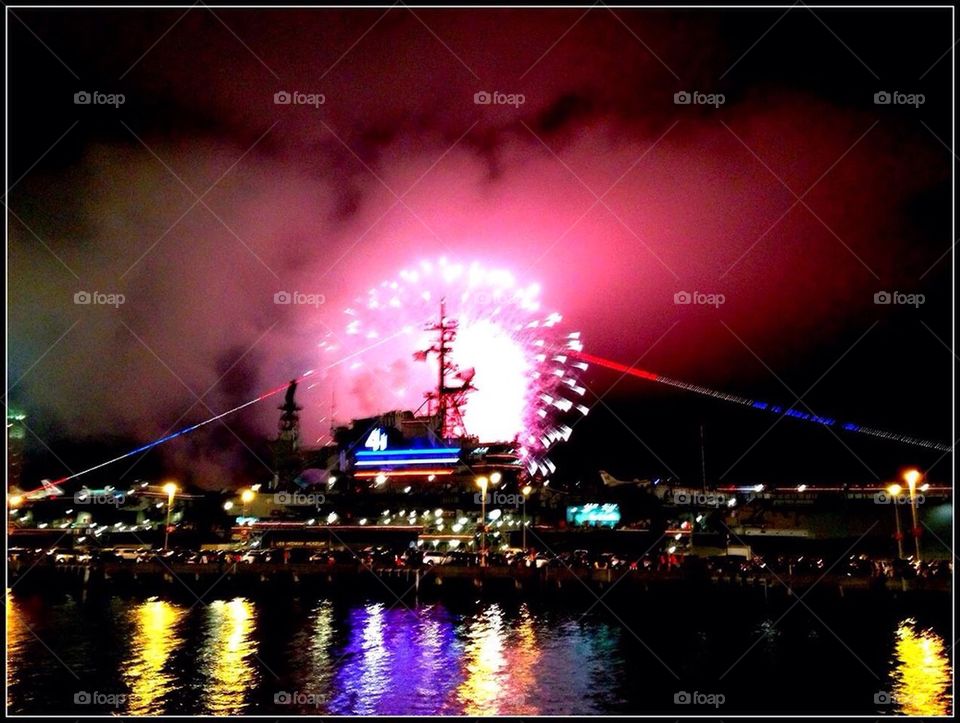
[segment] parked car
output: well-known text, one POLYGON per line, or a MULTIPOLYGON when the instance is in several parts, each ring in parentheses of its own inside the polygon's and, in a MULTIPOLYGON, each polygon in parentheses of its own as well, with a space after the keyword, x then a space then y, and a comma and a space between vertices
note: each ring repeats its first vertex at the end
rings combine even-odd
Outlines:
POLYGON ((121 560, 138 561, 149 551, 144 548, 118 548, 114 550, 114 554, 121 560))
POLYGON ((533 567, 536 569, 540 569, 548 565, 552 558, 543 553, 537 553, 532 559, 528 558, 524 563, 529 567, 533 567))
POLYGON ((423 554, 422 559, 423 564, 430 565, 438 565, 449 564, 451 559, 449 553, 435 550, 428 551, 423 554))

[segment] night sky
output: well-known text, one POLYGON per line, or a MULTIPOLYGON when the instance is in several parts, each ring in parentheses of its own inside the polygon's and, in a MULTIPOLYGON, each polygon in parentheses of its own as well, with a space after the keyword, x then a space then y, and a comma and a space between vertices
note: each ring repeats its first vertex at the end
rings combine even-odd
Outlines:
MULTIPOLYGON (((16 10, 9 14, 9 402, 29 414, 27 483, 57 477, 207 415, 221 411, 316 365, 318 339, 343 325, 342 310, 356 295, 409 262, 444 255, 501 266, 542 285, 544 299, 580 332, 588 352, 711 388, 951 444, 951 14, 943 10, 550 10, 434 10, 399 7, 357 10, 16 10), (323 306, 276 306, 272 296, 283 288, 323 294, 323 306), (73 294, 82 290, 124 294, 121 307, 76 305, 73 294), (324 95, 322 105, 276 105, 279 91, 324 95), (123 105, 74 104, 80 91, 124 95, 123 105), (924 295, 920 306, 873 303, 881 291, 924 295), (676 104, 676 92, 723 94, 722 105, 676 104), (723 294, 722 306, 677 305, 675 294, 723 294), (523 94, 523 104, 476 104, 475 93, 523 94), (924 95, 920 105, 874 103, 881 92, 924 95)), ((893 478, 904 465, 920 465, 935 482, 949 482, 950 455, 840 432, 757 412, 592 367, 585 378, 591 412, 556 456, 563 478, 593 480, 598 468, 629 478, 670 475, 700 481, 699 428, 703 424, 709 482, 873 482, 893 478)), ((277 415, 273 400, 152 453, 134 468, 127 462, 90 482, 167 473, 211 489, 263 480, 263 437, 274 433, 277 415)), ((332 391, 322 387, 301 399, 308 438, 325 431, 332 391)), ((338 416, 351 412, 350 389, 339 389, 338 416)))

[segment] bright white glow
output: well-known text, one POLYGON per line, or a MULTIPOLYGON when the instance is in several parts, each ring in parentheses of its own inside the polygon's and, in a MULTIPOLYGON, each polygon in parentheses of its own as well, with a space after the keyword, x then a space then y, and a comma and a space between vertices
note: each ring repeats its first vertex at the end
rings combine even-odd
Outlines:
POLYGON ((523 348, 505 329, 487 318, 473 321, 462 321, 453 355, 454 360, 464 368, 469 367, 476 369, 477 391, 472 394, 464 412, 464 422, 468 431, 485 441, 503 441, 511 439, 523 430, 531 367, 523 348))

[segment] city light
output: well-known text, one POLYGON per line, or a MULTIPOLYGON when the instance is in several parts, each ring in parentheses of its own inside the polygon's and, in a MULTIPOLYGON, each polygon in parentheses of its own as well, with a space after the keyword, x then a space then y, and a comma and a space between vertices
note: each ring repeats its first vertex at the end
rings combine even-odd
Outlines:
POLYGON ((172 509, 175 496, 178 490, 177 484, 171 481, 164 484, 163 489, 167 496, 167 501, 166 520, 163 549, 168 549, 169 534, 171 529, 171 521, 172 509))
POLYGON ((910 469, 905 472, 903 476, 904 479, 907 483, 908 487, 912 488, 916 486, 917 482, 922 478, 922 474, 919 470, 915 469, 910 469))
POLYGON ((907 483, 909 489, 912 525, 912 533, 914 540, 915 555, 917 562, 921 560, 920 538, 921 532, 918 516, 916 488, 918 483, 923 477, 922 473, 918 470, 913 468, 904 472, 903 478, 907 483))

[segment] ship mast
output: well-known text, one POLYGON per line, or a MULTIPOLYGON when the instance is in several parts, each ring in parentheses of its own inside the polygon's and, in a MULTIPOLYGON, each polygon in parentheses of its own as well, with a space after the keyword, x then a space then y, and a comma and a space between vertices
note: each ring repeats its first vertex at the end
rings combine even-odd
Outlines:
POLYGON ((475 388, 471 384, 473 369, 461 371, 458 365, 449 360, 457 333, 459 322, 455 319, 447 319, 445 311, 445 299, 441 299, 439 317, 437 321, 426 326, 426 330, 436 332, 436 338, 432 345, 414 356, 419 360, 426 360, 430 354, 436 354, 438 359, 438 376, 436 390, 427 393, 425 397, 433 402, 433 411, 436 421, 436 432, 439 439, 445 440, 454 436, 462 436, 465 432, 463 425, 463 406, 466 401, 466 395, 475 388))

